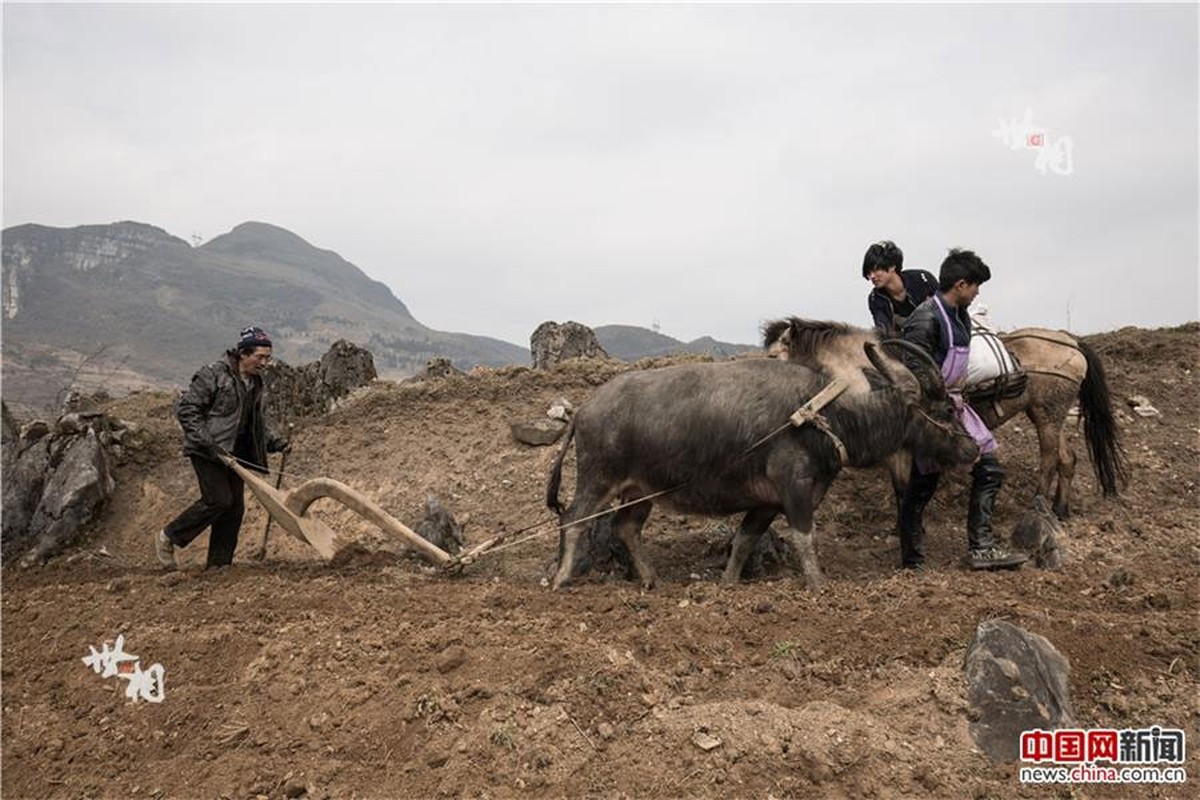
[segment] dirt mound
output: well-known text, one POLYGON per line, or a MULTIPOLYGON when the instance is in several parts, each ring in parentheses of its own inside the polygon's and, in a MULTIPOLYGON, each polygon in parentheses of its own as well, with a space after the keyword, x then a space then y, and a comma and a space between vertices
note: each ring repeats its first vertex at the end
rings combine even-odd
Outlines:
MULTIPOLYGON (((1101 727, 1181 727, 1198 740, 1200 636, 1197 626, 1198 349, 1200 326, 1154 331, 1128 329, 1089 338, 1106 362, 1132 469, 1131 483, 1118 500, 1100 498, 1081 440, 1072 518, 1063 525, 1064 569, 981 575, 961 570, 966 479, 952 475, 927 514, 929 569, 921 574, 897 573, 890 488, 882 471, 843 474, 817 514, 818 540, 829 588, 814 596, 787 572, 729 588, 719 586, 723 542, 732 521, 655 512, 645 532, 661 585, 647 594, 616 577, 599 576, 557 593, 540 585, 556 548, 549 532, 484 558, 455 578, 437 573, 328 500, 312 511, 360 546, 334 567, 320 563, 309 548, 273 528, 266 562, 251 562, 267 519, 251 498, 234 567, 202 572, 206 536, 179 554, 183 572, 164 576, 155 567, 151 538, 196 492, 167 395, 141 393, 110 404, 107 412, 138 425, 141 444, 116 467, 117 493, 86 546, 33 571, 5 568, 3 602, 3 795, 10 797, 500 797, 517 796, 692 797, 1042 797, 1054 790, 1020 786, 1014 765, 994 766, 971 746, 962 679, 963 652, 979 620, 1000 617, 1047 637, 1072 661, 1071 689, 1082 724, 1101 727), (124 680, 95 673, 80 660, 119 634, 143 667, 165 667, 164 702, 129 701, 124 680), (1148 398, 1162 417, 1127 414, 1126 397, 1148 398)), ((591 360, 544 371, 513 368, 360 389, 329 415, 296 428, 285 488, 317 475, 336 478, 361 491, 411 528, 423 517, 425 496, 433 491, 465 526, 466 546, 545 521, 544 481, 556 448, 530 448, 511 439, 509 422, 539 415, 559 396, 577 404, 628 364, 591 360)), ((1032 425, 1017 419, 998 431, 1008 478, 999 500, 999 525, 1007 532, 1034 495, 1036 446, 1032 425)), ((1183 797, 1180 786, 1089 786, 1087 797, 1183 797)))

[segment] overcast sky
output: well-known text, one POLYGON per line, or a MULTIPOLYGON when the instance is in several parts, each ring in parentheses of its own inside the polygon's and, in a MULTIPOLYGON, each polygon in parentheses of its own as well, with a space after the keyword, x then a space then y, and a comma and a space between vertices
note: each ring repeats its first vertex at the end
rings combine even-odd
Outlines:
POLYGON ((276 224, 339 254, 391 288, 418 320, 434 328, 494 336, 522 345, 542 320, 651 326, 684 341, 706 334, 728 341, 755 342, 761 320, 791 314, 869 325, 861 257, 872 240, 893 238, 911 266, 934 270, 952 245, 975 249, 994 270, 980 297, 1002 328, 1036 324, 1088 333, 1130 325, 1154 327, 1198 319, 1198 22, 1196 5, 121 5, 17 5, 3 4, 3 226, 33 222, 64 227, 132 219, 206 241, 249 219, 276 224), (1026 114, 1044 141, 1041 149, 1026 149, 1026 114))

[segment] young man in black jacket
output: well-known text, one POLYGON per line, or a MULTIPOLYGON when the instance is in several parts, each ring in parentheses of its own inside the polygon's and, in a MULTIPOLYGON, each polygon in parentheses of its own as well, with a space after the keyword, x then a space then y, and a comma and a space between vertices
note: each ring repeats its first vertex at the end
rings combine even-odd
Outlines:
POLYGON ((169 570, 176 567, 174 548, 185 547, 211 525, 207 563, 208 567, 228 565, 232 562, 244 511, 244 488, 242 479, 218 459, 220 453, 231 454, 248 468, 266 473, 267 453, 285 451, 290 445, 267 427, 261 372, 271 360, 272 344, 266 332, 256 326, 241 331, 237 345, 226 352, 224 359, 203 367, 196 373, 179 403, 177 416, 185 434, 184 454, 190 458, 198 479, 201 497, 156 535, 156 552, 160 563, 169 570))
MULTIPOLYGON (((997 443, 985 424, 963 399, 962 390, 966 379, 971 327, 971 320, 967 309, 979 293, 980 285, 990 279, 990 268, 972 251, 954 249, 944 261, 939 272, 939 291, 923 303, 907 319, 901 331, 902 338, 927 352, 940 367, 947 387, 958 408, 959 418, 980 447, 981 455, 972 470, 972 485, 967 518, 968 564, 972 569, 1014 568, 1027 560, 1027 556, 1010 553, 1000 547, 992 525, 995 500, 1003 482, 1004 472, 996 455, 997 443)), ((908 568, 920 567, 924 560, 922 514, 937 488, 939 473, 915 462, 900 510, 901 565, 908 568)), ((910 353, 905 360, 916 358, 910 353)))
POLYGON ((893 242, 884 240, 871 245, 864 256, 862 270, 863 277, 875 286, 868 296, 868 307, 874 326, 882 338, 890 338, 898 336, 904 320, 923 302, 937 290, 938 284, 933 275, 927 271, 916 269, 903 270, 903 253, 893 242))

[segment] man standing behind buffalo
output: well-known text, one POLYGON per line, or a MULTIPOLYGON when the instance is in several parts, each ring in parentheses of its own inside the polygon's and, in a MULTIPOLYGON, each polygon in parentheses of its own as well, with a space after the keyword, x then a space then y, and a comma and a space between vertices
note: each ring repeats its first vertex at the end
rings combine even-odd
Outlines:
POLYGON ((185 435, 184 455, 189 456, 198 479, 201 497, 156 535, 156 553, 161 564, 170 570, 176 567, 174 548, 185 547, 211 525, 207 566, 223 566, 232 563, 244 511, 244 489, 242 479, 218 459, 220 453, 229 453, 251 469, 266 473, 266 454, 288 449, 289 443, 275 435, 266 424, 261 372, 271 361, 272 344, 266 332, 256 326, 241 331, 237 345, 226 352, 224 359, 201 368, 193 377, 189 388, 180 400, 177 415, 185 435))
POLYGON ((871 245, 864 256, 862 270, 863 277, 872 283, 873 289, 868 296, 868 307, 875 328, 883 339, 897 336, 905 319, 914 312, 916 308, 937 290, 938 285, 933 275, 925 270, 913 269, 903 270, 903 251, 892 242, 884 240, 871 245))
MULTIPOLYGON (((980 285, 991 278, 990 268, 972 251, 952 249, 940 267, 938 292, 921 304, 908 318, 901 331, 902 338, 927 352, 940 367, 947 388, 954 399, 961 421, 980 447, 981 455, 972 470, 972 481, 967 520, 968 564, 972 570, 1015 567, 1027 560, 1027 556, 1007 552, 999 546, 992 524, 995 501, 1003 482, 1004 472, 996 455, 997 443, 978 415, 963 401, 962 392, 967 372, 971 322, 967 309, 979 293, 980 285)), ((900 518, 901 560, 905 568, 919 568, 924 560, 922 514, 938 487, 939 473, 915 462, 908 487, 901 504, 900 518)))

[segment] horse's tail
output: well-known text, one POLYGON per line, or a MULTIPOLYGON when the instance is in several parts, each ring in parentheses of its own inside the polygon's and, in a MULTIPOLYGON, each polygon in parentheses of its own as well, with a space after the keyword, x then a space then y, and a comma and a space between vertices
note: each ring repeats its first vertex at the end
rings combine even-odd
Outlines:
POLYGON ((1104 368, 1099 354, 1088 344, 1080 340, 1078 345, 1086 360, 1086 374, 1079 389, 1079 409, 1083 421, 1085 437, 1097 479, 1105 496, 1113 496, 1118 494, 1119 485, 1127 481, 1127 461, 1117 428, 1104 368))
POLYGON ((575 433, 575 423, 573 418, 570 423, 562 445, 551 468, 546 487, 546 503, 547 507, 561 517, 564 511, 558 496, 561 487, 562 467, 568 450, 575 433))

